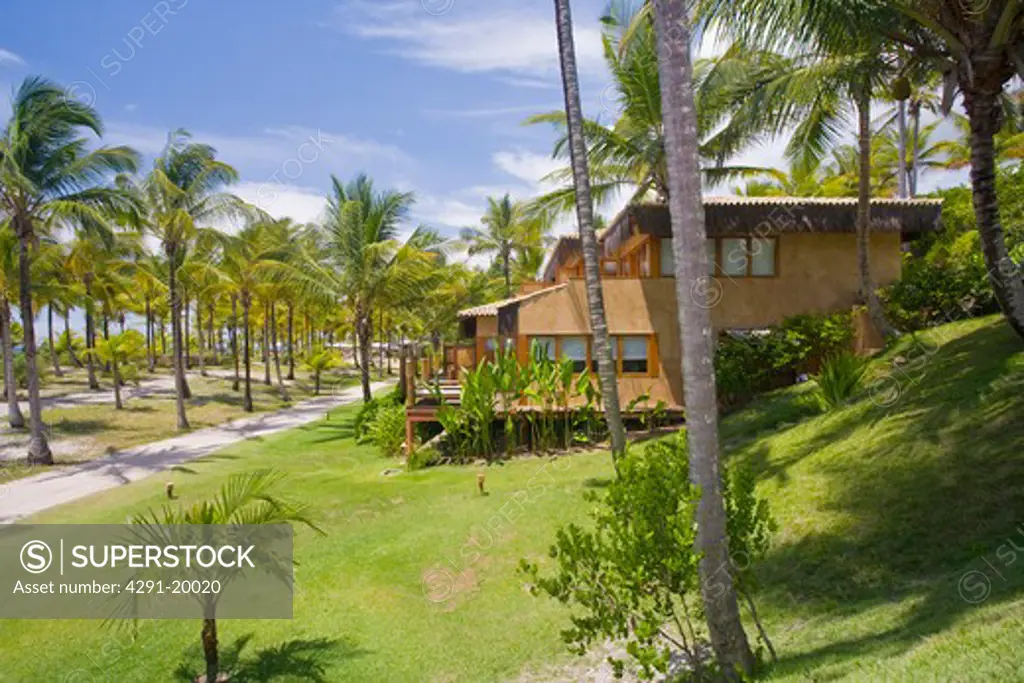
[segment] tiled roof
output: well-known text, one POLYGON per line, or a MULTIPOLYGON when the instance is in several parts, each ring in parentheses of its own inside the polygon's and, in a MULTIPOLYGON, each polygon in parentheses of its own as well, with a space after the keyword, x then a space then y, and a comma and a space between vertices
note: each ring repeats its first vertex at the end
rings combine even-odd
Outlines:
POLYGON ((568 283, 564 283, 556 286, 549 287, 525 294, 467 309, 458 312, 459 318, 465 318, 485 316, 497 316, 500 308, 533 299, 552 292, 560 290, 566 287, 568 283))

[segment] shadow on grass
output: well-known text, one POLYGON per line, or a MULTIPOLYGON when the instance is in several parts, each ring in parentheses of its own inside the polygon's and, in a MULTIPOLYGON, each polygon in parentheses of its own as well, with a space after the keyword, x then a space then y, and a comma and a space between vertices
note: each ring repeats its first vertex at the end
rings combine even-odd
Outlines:
POLYGON ((351 440, 355 438, 355 425, 353 417, 348 416, 337 418, 332 418, 328 421, 324 422, 316 422, 305 425, 299 428, 304 431, 315 432, 318 436, 311 440, 314 443, 328 443, 343 440, 351 440))
POLYGON ((774 613, 800 613, 824 620, 853 616, 873 608, 903 602, 907 607, 899 624, 851 639, 838 638, 823 648, 780 660, 779 671, 795 674, 838 659, 853 671, 861 660, 898 655, 928 637, 948 629, 979 601, 982 582, 987 582, 986 604, 1014 600, 1024 591, 1024 576, 1001 551, 1012 541, 1015 549, 1024 551, 1024 437, 1024 397, 1014 377, 1020 366, 1019 341, 1006 324, 990 324, 934 349, 914 374, 901 371, 899 399, 890 408, 879 407, 866 399, 835 414, 819 418, 813 438, 760 444, 736 455, 752 465, 762 478, 775 478, 793 491, 779 495, 800 495, 800 480, 809 475, 827 479, 827 492, 819 505, 822 515, 843 521, 833 526, 819 527, 796 541, 773 550, 756 571, 765 589, 761 599, 774 613), (975 583, 964 584, 965 575, 977 572, 975 583), (790 470, 800 464, 800 474, 790 470))
MULTIPOLYGON (((340 661, 364 655, 368 652, 357 647, 351 641, 320 638, 312 639, 295 639, 257 650, 249 654, 245 652, 253 638, 253 634, 245 634, 220 651, 220 671, 229 673, 231 681, 258 683, 280 680, 303 681, 322 683, 332 680, 327 678, 327 669, 340 661)), ((192 682, 203 672, 201 668, 203 659, 199 645, 189 647, 185 654, 186 660, 175 671, 176 679, 192 682)))

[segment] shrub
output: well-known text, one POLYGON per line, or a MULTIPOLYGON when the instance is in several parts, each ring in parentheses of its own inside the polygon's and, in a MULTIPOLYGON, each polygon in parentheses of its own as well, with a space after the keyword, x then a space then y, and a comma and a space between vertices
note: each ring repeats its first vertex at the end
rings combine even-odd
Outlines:
POLYGON ((383 457, 395 457, 401 454, 402 448, 405 441, 405 407, 400 405, 386 405, 379 408, 375 419, 372 423, 369 434, 372 441, 378 448, 383 457))
MULTIPOLYGON (((697 634, 701 598, 695 537, 695 516, 700 494, 689 480, 687 447, 682 436, 649 445, 642 456, 631 452, 620 460, 617 475, 604 497, 592 492, 587 498, 597 504, 592 511, 590 529, 571 524, 559 530, 550 552, 556 566, 552 575, 541 575, 539 567, 523 559, 519 569, 533 581, 532 592, 546 594, 572 607, 571 627, 561 634, 570 650, 581 655, 593 644, 612 639, 627 639, 626 650, 646 679, 667 671, 672 650, 683 651, 697 678, 701 678, 705 648, 697 634)), ((732 575, 750 607, 748 574, 754 562, 764 555, 774 526, 765 503, 754 495, 754 477, 729 470, 724 489, 730 546, 743 554, 734 556, 732 575)), ((611 658, 617 674, 621 676, 626 662, 611 658)))
POLYGON ((408 470, 413 471, 427 468, 441 461, 442 457, 441 453, 432 447, 422 447, 414 450, 412 454, 407 461, 407 466, 408 470))
POLYGON ((866 360, 848 352, 840 354, 829 359, 824 363, 820 373, 814 377, 819 388, 821 397, 828 408, 833 410, 845 403, 858 391, 862 384, 867 366, 866 360))
POLYGON ((382 407, 389 407, 402 404, 394 392, 379 398, 373 398, 361 406, 357 412, 353 424, 354 432, 357 443, 364 444, 371 440, 370 432, 379 412, 382 407))

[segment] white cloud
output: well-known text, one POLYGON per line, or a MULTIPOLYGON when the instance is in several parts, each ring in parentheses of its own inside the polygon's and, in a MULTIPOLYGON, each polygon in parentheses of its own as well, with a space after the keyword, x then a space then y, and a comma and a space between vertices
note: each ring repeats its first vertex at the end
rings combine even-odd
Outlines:
POLYGON ((276 218, 290 218, 299 223, 309 223, 321 220, 326 204, 326 193, 313 188, 267 182, 241 182, 230 189, 241 198, 259 207, 276 218))
POLYGON ((543 181, 543 178, 552 172, 565 167, 565 162, 559 159, 555 159, 549 156, 524 150, 506 150, 497 152, 492 155, 492 160, 496 167, 508 174, 526 182, 537 188, 538 192, 547 190, 541 188, 552 188, 551 184, 543 181))
MULTIPOLYGON (((489 0, 478 5, 458 4, 442 15, 425 11, 419 0, 399 0, 392 2, 349 2, 339 11, 335 25, 360 37, 387 42, 392 52, 425 65, 469 73, 495 72, 536 77, 558 73, 557 41, 552 10, 542 4, 530 9, 509 0, 489 0)), ((604 72, 599 26, 595 17, 593 22, 575 26, 576 53, 581 73, 588 74, 604 72)))
POLYGON ((515 115, 530 115, 550 110, 556 107, 554 105, 528 105, 501 107, 489 107, 462 109, 443 109, 425 108, 420 111, 423 115, 434 118, 469 119, 492 118, 515 115))
POLYGON ((0 65, 20 66, 25 64, 25 61, 18 55, 6 49, 0 48, 0 65))

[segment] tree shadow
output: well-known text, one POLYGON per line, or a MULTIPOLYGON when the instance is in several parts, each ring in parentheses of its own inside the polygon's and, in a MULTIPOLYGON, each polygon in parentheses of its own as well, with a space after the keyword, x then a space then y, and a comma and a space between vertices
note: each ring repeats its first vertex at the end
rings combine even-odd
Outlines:
POLYGON ((898 602, 906 606, 899 624, 780 660, 779 672, 802 673, 827 661, 857 667, 857 660, 897 655, 930 636, 948 629, 976 604, 984 581, 986 605, 1017 599, 1024 590, 1024 573, 1009 565, 1006 548, 1024 549, 1024 419, 1024 398, 1015 375, 1020 364, 1019 342, 1003 323, 985 326, 932 351, 916 375, 906 374, 897 402, 886 408, 867 400, 819 420, 817 433, 783 453, 773 453, 763 442, 736 455, 752 466, 761 478, 776 478, 782 496, 792 480, 811 475, 828 480, 819 507, 821 519, 838 520, 771 551, 756 571, 764 590, 759 597, 767 611, 790 617, 797 613, 828 620, 839 619, 898 602), (822 450, 832 447, 828 457, 813 459, 822 450), (800 474, 791 470, 802 462, 800 474), (963 582, 971 574, 975 582, 963 582))
MULTIPOLYGON (((259 649, 247 654, 246 650, 255 635, 250 633, 240 637, 229 645, 220 649, 220 670, 229 674, 231 682, 261 683, 280 680, 326 683, 330 680, 326 675, 330 666, 344 660, 366 655, 368 651, 358 647, 349 639, 294 639, 259 649)), ((201 650, 197 644, 186 649, 185 659, 174 672, 178 680, 192 682, 203 673, 202 664, 203 659, 201 650)))
POLYGON ((316 437, 312 439, 312 443, 328 443, 346 439, 350 440, 356 438, 354 419, 350 417, 339 419, 332 419, 328 421, 322 421, 306 424, 299 428, 304 431, 308 431, 316 433, 316 437))

